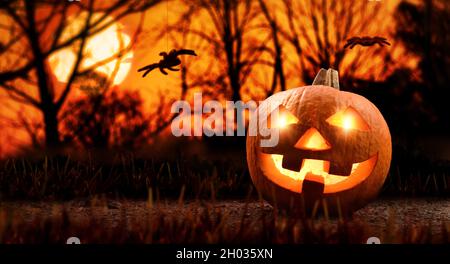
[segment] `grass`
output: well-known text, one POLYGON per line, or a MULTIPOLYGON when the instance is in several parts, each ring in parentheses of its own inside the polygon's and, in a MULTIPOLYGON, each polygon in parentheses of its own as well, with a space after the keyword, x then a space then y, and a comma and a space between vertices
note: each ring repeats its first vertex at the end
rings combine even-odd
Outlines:
MULTIPOLYGON (((68 208, 56 208, 54 213, 41 216, 33 214, 33 220, 19 218, 17 213, 23 208, 5 209, 0 202, 0 243, 64 243, 67 238, 76 234, 86 243, 298 243, 364 243, 371 233, 370 224, 354 219, 334 219, 286 215, 275 208, 257 219, 247 220, 245 212, 239 216, 238 227, 232 227, 228 224, 231 217, 227 211, 210 206, 214 201, 232 198, 258 200, 256 192, 249 194, 248 190, 252 185, 243 154, 236 154, 235 161, 225 157, 218 159, 202 159, 196 156, 169 159, 143 158, 129 154, 118 154, 111 158, 101 158, 89 153, 84 159, 76 159, 69 156, 59 156, 36 158, 13 158, 0 161, 0 201, 13 200, 48 202, 77 199, 121 199, 148 200, 149 213, 138 219, 128 219, 126 210, 121 211, 121 217, 117 220, 117 225, 106 227, 103 219, 94 215, 85 221, 75 221, 68 208), (187 213, 182 215, 158 207, 159 202, 165 199, 178 200, 180 206, 184 206, 184 200, 197 201, 187 213)), ((450 196, 450 163, 409 159, 401 160, 394 158, 388 178, 382 190, 381 196, 450 196)), ((450 225, 444 222, 439 236, 432 234, 430 226, 406 224, 400 227, 388 227, 382 237, 382 241, 389 243, 450 243, 450 225)), ((98 207, 93 207, 92 212, 98 211, 98 207)))
MULTIPOLYGON (((186 198, 207 198, 213 193, 218 199, 236 197, 244 197, 248 189, 252 185, 245 161, 245 156, 238 153, 242 157, 239 162, 227 160, 227 157, 215 160, 196 157, 180 157, 172 159, 139 158, 131 154, 118 154, 110 159, 104 160, 94 158, 92 154, 83 159, 74 159, 69 156, 43 157, 38 159, 24 158, 13 158, 0 161, 0 199, 53 200, 64 200, 103 194, 114 198, 146 198, 150 188, 166 198, 177 197, 179 192, 183 187, 186 198)), ((435 162, 411 160, 399 160, 394 158, 389 175, 380 195, 411 196, 450 196, 450 164, 445 162, 435 162)))
POLYGON ((433 160, 423 157, 401 156, 399 155, 392 160, 389 174, 382 190, 382 194, 389 195, 418 196, 441 196, 450 197, 450 161, 440 160, 433 160))
MULTIPOLYGON (((198 202, 191 204, 187 210, 184 201, 180 200, 179 209, 175 206, 170 210, 154 202, 149 201, 147 205, 148 213, 144 213, 142 217, 136 218, 129 218, 126 209, 121 209, 116 225, 108 225, 97 213, 102 210, 101 202, 90 208, 91 212, 87 221, 75 221, 68 208, 54 207, 50 216, 41 217, 37 216, 30 222, 20 218, 13 210, 7 210, 0 206, 0 243, 65 243, 67 238, 75 235, 81 239, 83 243, 112 243, 116 244, 129 243, 191 243, 195 244, 202 243, 249 243, 302 244, 306 243, 331 244, 343 243, 350 244, 356 244, 365 243, 368 237, 372 236, 370 225, 359 220, 349 219, 308 218, 283 214, 276 210, 266 210, 257 217, 247 219, 248 213, 246 206, 241 215, 233 216, 239 220, 238 225, 233 227, 229 224, 232 217, 229 210, 215 207, 210 203, 198 202)), ((443 223, 440 235, 432 234, 430 226, 407 224, 399 227, 389 223, 394 221, 388 221, 388 225, 380 238, 385 243, 450 243, 450 223, 443 223)), ((103 207, 107 207, 105 199, 103 207)))
POLYGON ((198 198, 210 196, 211 192, 215 192, 216 197, 229 197, 238 196, 246 193, 250 184, 250 178, 244 164, 236 165, 228 161, 207 161, 196 158, 184 159, 177 159, 173 161, 135 158, 132 154, 122 154, 116 156, 110 161, 97 161, 90 156, 85 160, 76 160, 66 156, 39 159, 35 160, 22 158, 5 160, 0 163, 0 194, 3 199, 21 199, 36 200, 45 199, 64 200, 103 194, 114 197, 143 198, 147 197, 149 189, 157 190, 157 195, 162 194, 166 197, 176 197, 181 189, 185 188, 185 197, 198 198))

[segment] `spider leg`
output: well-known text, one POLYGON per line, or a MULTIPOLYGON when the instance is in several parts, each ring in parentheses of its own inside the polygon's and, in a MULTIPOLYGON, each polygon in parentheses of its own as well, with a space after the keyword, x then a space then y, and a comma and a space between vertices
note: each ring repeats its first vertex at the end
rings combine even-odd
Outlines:
POLYGON ((142 76, 143 78, 147 76, 151 71, 152 70, 147 70, 142 76))
POLYGON ((375 37, 374 36, 374 41, 378 42, 376 43, 381 43, 383 45, 390 45, 390 44, 387 40, 387 39, 383 37, 377 37, 379 36, 375 37))
POLYGON ((348 41, 347 42, 344 46, 344 50, 346 48, 352 44, 352 42, 348 41))
POLYGON ((360 44, 358 42, 354 42, 350 45, 350 49, 352 49, 358 44, 360 44))
POLYGON ((186 49, 181 49, 177 51, 176 52, 177 56, 180 55, 188 55, 197 56, 196 52, 194 50, 186 49))
POLYGON ((165 71, 164 70, 164 69, 161 65, 159 68, 160 72, 164 74, 164 75, 168 75, 169 74, 165 71))
POLYGON ((167 67, 168 70, 175 71, 180 71, 180 69, 169 67, 167 67))
POLYGON ((378 40, 387 40, 387 39, 383 37, 376 36, 374 37, 373 38, 373 39, 378 40))
POLYGON ((146 75, 147 75, 154 69, 158 67, 158 64, 156 63, 152 64, 146 66, 139 69, 138 68, 138 72, 140 72, 144 71, 144 73, 142 77, 146 77, 146 75))
POLYGON ((387 43, 383 41, 378 41, 377 44, 381 47, 388 45, 390 45, 390 43, 385 44, 387 43))
POLYGON ((386 40, 384 40, 380 41, 386 45, 390 45, 388 46, 392 45, 386 40))
POLYGON ((349 39, 347 39, 347 42, 352 42, 359 41, 362 39, 359 37, 353 37, 349 39))

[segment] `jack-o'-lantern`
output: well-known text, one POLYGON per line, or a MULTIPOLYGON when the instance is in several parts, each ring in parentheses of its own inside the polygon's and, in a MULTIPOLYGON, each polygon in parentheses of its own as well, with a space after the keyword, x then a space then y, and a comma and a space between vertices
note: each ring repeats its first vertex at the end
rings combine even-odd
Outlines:
POLYGON ((338 72, 332 69, 326 70, 322 69, 316 77, 312 85, 276 93, 260 104, 258 111, 259 118, 258 125, 276 128, 279 134, 278 144, 271 147, 265 147, 260 144, 264 137, 259 134, 247 137, 247 161, 252 180, 258 191, 271 203, 286 209, 298 209, 309 212, 318 205, 327 205, 327 212, 331 214, 340 212, 348 213, 360 208, 376 196, 383 184, 388 173, 391 159, 391 139, 389 129, 381 113, 370 101, 359 95, 339 90, 338 72), (278 110, 275 118, 271 120, 274 108, 278 110))

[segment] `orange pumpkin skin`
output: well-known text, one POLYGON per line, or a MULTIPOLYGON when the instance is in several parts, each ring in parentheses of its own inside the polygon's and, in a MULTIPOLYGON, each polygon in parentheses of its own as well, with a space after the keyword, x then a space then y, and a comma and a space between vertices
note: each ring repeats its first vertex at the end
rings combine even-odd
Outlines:
POLYGON ((290 211, 311 212, 315 206, 322 206, 326 203, 328 213, 335 215, 339 213, 348 214, 362 207, 375 198, 383 184, 388 173, 391 159, 391 138, 388 126, 379 110, 367 99, 357 94, 341 91, 332 87, 320 85, 312 85, 281 92, 273 95, 261 103, 258 119, 259 126, 266 125, 274 108, 281 106, 297 118, 299 122, 280 129, 279 144, 284 144, 285 149, 269 148, 262 148, 260 144, 261 136, 248 136, 246 145, 248 166, 252 181, 261 195, 273 205, 290 211), (311 128, 319 132, 328 145, 324 148, 312 150, 298 148, 299 140, 311 128), (357 114, 362 120, 358 129, 346 129, 338 125, 332 117, 352 112, 357 114), (320 161, 326 169, 335 171, 335 176, 329 176, 323 177, 312 171, 308 172, 302 171, 306 160, 320 161), (282 167, 284 163, 276 162, 276 158, 281 159, 291 159, 294 165, 299 162, 300 172, 287 170, 282 167), (353 171, 347 175, 349 163, 354 167, 353 171))

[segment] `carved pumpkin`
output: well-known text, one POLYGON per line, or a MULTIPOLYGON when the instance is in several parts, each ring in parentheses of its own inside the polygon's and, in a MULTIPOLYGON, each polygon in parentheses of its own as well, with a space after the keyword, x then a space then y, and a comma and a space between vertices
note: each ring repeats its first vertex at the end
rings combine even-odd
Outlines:
POLYGON ((379 110, 367 99, 354 93, 339 91, 338 71, 322 69, 316 77, 312 85, 289 90, 275 94, 264 101, 259 107, 259 124, 277 128, 279 132, 279 141, 275 147, 261 147, 260 141, 262 136, 247 136, 247 160, 252 180, 259 192, 271 203, 279 207, 310 212, 315 207, 327 204, 327 213, 349 213, 363 206, 376 196, 385 181, 391 161, 391 139, 388 126, 379 110), (270 116, 278 106, 278 115, 274 124, 270 124, 270 116))

